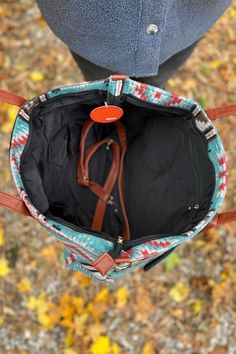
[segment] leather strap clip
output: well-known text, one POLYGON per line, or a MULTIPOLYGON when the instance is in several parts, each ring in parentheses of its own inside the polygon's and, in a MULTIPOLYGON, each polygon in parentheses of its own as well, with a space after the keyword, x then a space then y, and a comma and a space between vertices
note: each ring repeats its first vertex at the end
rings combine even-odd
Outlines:
POLYGON ((103 254, 91 265, 96 269, 96 270, 100 272, 103 276, 107 274, 110 270, 114 268, 118 270, 122 270, 127 268, 131 266, 132 262, 129 258, 121 258, 113 259, 107 252, 103 254), (121 265, 122 263, 123 265, 123 266, 121 265))

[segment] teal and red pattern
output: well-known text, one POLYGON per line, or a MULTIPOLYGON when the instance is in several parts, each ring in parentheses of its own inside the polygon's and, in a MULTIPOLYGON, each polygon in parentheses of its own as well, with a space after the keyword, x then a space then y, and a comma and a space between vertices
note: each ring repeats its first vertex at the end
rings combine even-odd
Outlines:
POLYGON ((223 146, 219 136, 212 123, 203 109, 197 102, 152 86, 126 78, 123 84, 123 80, 113 80, 110 78, 109 82, 102 80, 61 87, 48 92, 27 102, 21 108, 16 118, 10 145, 10 161, 11 169, 15 183, 19 193, 29 210, 31 214, 40 224, 61 241, 64 245, 64 255, 66 264, 68 268, 84 273, 86 275, 99 281, 111 282, 130 271, 138 267, 143 266, 159 255, 177 246, 193 237, 203 230, 206 226, 213 218, 219 210, 225 196, 227 188, 227 167, 226 158, 223 146), (204 133, 209 143, 209 156, 215 167, 215 188, 212 200, 211 208, 203 220, 191 230, 181 235, 175 235, 145 242, 131 248, 127 251, 122 251, 121 257, 129 257, 132 262, 132 266, 124 270, 111 269, 104 277, 92 267, 92 263, 104 253, 109 251, 114 247, 112 242, 92 235, 75 231, 68 227, 47 218, 38 211, 32 204, 25 191, 20 172, 20 165, 22 153, 29 137, 29 126, 30 114, 32 110, 39 101, 43 102, 52 98, 58 96, 68 93, 83 92, 94 90, 95 89, 108 91, 113 95, 117 96, 123 93, 131 95, 141 100, 162 106, 179 107, 187 111, 192 112, 198 129, 204 133))

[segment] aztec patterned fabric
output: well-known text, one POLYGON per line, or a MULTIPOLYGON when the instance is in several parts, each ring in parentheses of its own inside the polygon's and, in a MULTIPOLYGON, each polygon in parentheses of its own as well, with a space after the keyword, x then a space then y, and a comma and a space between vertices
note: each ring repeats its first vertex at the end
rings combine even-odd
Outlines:
POLYGON ((48 92, 27 102, 21 108, 16 119, 12 135, 10 147, 10 161, 11 169, 18 192, 28 208, 32 216, 45 228, 64 244, 64 252, 65 262, 68 268, 81 272, 88 276, 100 281, 111 282, 134 269, 145 265, 167 251, 177 246, 190 239, 202 231, 218 212, 227 190, 227 171, 226 158, 223 146, 219 136, 217 132, 201 106, 197 103, 184 97, 179 96, 146 84, 134 81, 126 77, 124 82, 121 80, 110 80, 108 84, 103 80, 90 82, 86 82, 76 85, 62 87, 48 92), (32 204, 25 190, 20 171, 20 166, 22 154, 29 138, 29 123, 32 110, 38 103, 53 99, 62 95, 97 90, 108 91, 114 96, 118 96, 122 93, 128 94, 143 101, 149 102, 158 106, 174 107, 178 107, 192 113, 196 121, 196 126, 205 136, 208 141, 208 149, 209 157, 214 166, 215 172, 215 187, 210 209, 203 219, 192 229, 181 235, 176 235, 150 240, 137 245, 121 252, 120 258, 129 258, 131 261, 131 266, 126 269, 119 269, 113 268, 106 275, 102 275, 91 265, 103 254, 110 251, 114 246, 113 242, 90 234, 78 232, 70 228, 42 215, 32 204))

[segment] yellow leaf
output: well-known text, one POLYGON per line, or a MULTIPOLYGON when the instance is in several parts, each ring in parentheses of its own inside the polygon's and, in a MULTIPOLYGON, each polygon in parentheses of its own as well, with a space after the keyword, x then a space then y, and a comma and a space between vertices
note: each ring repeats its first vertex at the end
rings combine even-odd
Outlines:
POLYGON ((0 316, 0 327, 3 325, 4 321, 4 317, 2 316, 0 316))
POLYGON ((186 284, 179 282, 173 287, 172 288, 169 293, 172 299, 176 302, 181 302, 185 300, 189 295, 189 288, 186 284))
POLYGON ((31 310, 36 310, 38 305, 38 299, 36 297, 32 296, 30 296, 29 301, 27 303, 27 307, 31 310))
POLYGON ((39 296, 38 298, 38 302, 37 307, 38 312, 42 312, 40 313, 48 311, 48 307, 49 307, 47 302, 46 301, 46 295, 43 291, 39 296))
POLYGON ((74 349, 68 348, 69 349, 64 349, 63 354, 77 354, 77 353, 74 349))
POLYGON ((236 17, 236 9, 232 8, 231 9, 230 7, 229 12, 232 17, 236 17))
POLYGON ((74 341, 72 333, 74 333, 70 330, 69 329, 65 337, 65 344, 69 347, 71 347, 73 345, 74 341))
POLYGON ((19 111, 19 108, 15 106, 11 105, 9 105, 8 112, 8 117, 9 121, 13 124, 14 123, 16 118, 19 111))
POLYGON ((15 106, 13 106, 7 103, 3 103, 2 108, 7 114, 8 120, 3 123, 1 127, 1 131, 4 133, 9 133, 12 131, 13 125, 14 123, 19 110, 19 108, 15 106))
POLYGON ((123 307, 127 304, 128 300, 128 291, 126 287, 121 287, 121 289, 120 287, 116 293, 116 295, 117 303, 118 307, 123 307))
POLYGON ((111 350, 110 341, 109 337, 105 336, 99 336, 95 342, 91 345, 90 349, 92 354, 111 354, 111 350))
POLYGON ((51 320, 48 314, 47 314, 43 311, 38 311, 38 322, 46 329, 52 328, 54 325, 54 324, 51 320))
POLYGON ((44 80, 44 76, 41 72, 37 71, 32 71, 30 75, 31 80, 36 83, 38 82, 42 82, 44 80))
POLYGON ((144 345, 142 350, 142 354, 154 354, 154 349, 153 342, 151 341, 147 341, 144 345))
POLYGON ((75 273, 73 276, 74 279, 79 282, 80 285, 86 288, 90 285, 92 279, 88 277, 81 273, 75 273))
POLYGON ((97 294, 95 298, 95 302, 103 302, 108 303, 110 295, 109 289, 107 288, 102 289, 98 294, 97 294))
POLYGON ((203 301, 200 299, 196 299, 193 304, 193 312, 196 314, 200 313, 202 310, 203 305, 203 301))
POLYGON ((111 346, 111 353, 114 354, 121 354, 121 352, 120 348, 117 343, 113 343, 111 346))
POLYGON ((218 69, 222 64, 223 63, 219 60, 215 60, 210 62, 210 67, 214 69, 218 69))
POLYGON ((6 259, 4 258, 0 258, 0 277, 3 277, 10 273, 10 268, 8 267, 8 263, 6 259))
POLYGON ((29 280, 25 277, 16 285, 16 286, 19 292, 30 292, 31 290, 31 284, 29 280))
POLYGON ((2 227, 0 227, 0 246, 3 246, 4 244, 4 233, 2 227))
POLYGON ((73 297, 72 301, 75 311, 79 314, 81 313, 84 307, 84 302, 83 298, 79 297, 73 297))

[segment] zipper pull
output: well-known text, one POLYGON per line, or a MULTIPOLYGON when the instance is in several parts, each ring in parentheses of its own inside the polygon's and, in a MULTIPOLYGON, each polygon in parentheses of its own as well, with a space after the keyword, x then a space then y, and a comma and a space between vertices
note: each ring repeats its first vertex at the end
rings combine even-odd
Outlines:
POLYGON ((110 256, 114 259, 118 257, 119 255, 120 257, 121 250, 122 252, 124 238, 121 236, 117 236, 117 242, 115 247, 114 245, 114 248, 109 252, 108 252, 110 256))

